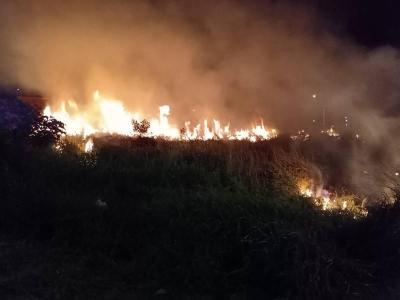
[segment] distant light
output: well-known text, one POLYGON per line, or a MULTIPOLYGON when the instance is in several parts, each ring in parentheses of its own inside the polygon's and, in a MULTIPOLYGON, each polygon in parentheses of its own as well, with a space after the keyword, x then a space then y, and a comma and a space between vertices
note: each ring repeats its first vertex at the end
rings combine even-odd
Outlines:
POLYGON ((355 136, 358 140, 359 138, 359 134, 356 134, 355 136))
POLYGON ((316 121, 317 120, 313 119, 312 122, 315 123, 316 121))
POLYGON ((318 95, 314 94, 311 96, 315 99, 317 96, 318 95))
POLYGON ((396 171, 395 176, 399 176, 400 174, 398 171, 397 173, 396 171))

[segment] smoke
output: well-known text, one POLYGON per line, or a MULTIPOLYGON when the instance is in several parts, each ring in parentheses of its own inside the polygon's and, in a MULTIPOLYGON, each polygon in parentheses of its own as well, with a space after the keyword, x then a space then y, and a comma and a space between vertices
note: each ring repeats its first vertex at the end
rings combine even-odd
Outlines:
POLYGON ((351 126, 367 137, 372 148, 385 142, 384 153, 377 158, 355 152, 349 172, 359 172, 361 164, 386 161, 397 164, 397 140, 392 137, 397 132, 400 109, 399 94, 400 57, 397 50, 389 47, 370 50, 354 44, 351 40, 330 34, 324 20, 312 8, 281 1, 271 1, 261 5, 256 1, 187 1, 74 1, 30 1, 6 0, 1 2, 0 19, 0 42, 2 49, 0 60, 0 81, 39 91, 55 102, 72 97, 82 105, 86 103, 94 90, 100 89, 103 93, 123 100, 128 109, 154 115, 161 104, 170 104, 175 122, 215 117, 238 126, 246 126, 257 118, 264 117, 265 123, 284 131, 293 131, 302 128, 321 128, 323 109, 328 124, 344 125, 344 117, 348 116, 351 126))
MULTIPOLYGON (((229 117, 238 122, 263 117, 271 124, 283 129, 295 129, 320 116, 320 107, 311 96, 317 93, 325 104, 342 108, 350 97, 359 99, 370 93, 363 89, 367 76, 359 62, 362 54, 319 29, 317 16, 304 8, 280 4, 271 4, 257 11, 257 7, 234 1, 167 1, 67 1, 11 1, 3 4, 0 17, 2 21, 1 42, 4 54, 0 62, 2 77, 24 87, 40 91, 56 101, 64 97, 72 97, 83 103, 96 89, 123 99, 128 107, 148 111, 156 110, 159 104, 170 104, 177 117, 187 120, 193 108, 200 117, 229 117)), ((367 69, 370 64, 367 57, 362 62, 367 69)), ((337 117, 337 109, 332 109, 332 118, 337 117)))

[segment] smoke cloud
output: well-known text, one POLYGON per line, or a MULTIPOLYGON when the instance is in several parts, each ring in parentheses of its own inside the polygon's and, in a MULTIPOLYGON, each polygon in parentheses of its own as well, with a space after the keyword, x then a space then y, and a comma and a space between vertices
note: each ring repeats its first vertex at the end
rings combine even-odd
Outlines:
MULTIPOLYGON (((94 90, 99 89, 105 94, 123 100, 128 109, 155 115, 159 105, 170 104, 172 111, 172 117, 176 123, 214 117, 226 122, 230 121, 237 126, 246 126, 257 118, 263 117, 266 124, 277 128, 281 131, 293 131, 303 128, 321 128, 323 109, 328 124, 343 125, 345 115, 349 118, 351 126, 367 136, 371 145, 381 145, 385 141, 385 152, 376 161, 386 160, 397 163, 397 142, 392 135, 397 132, 400 109, 399 95, 400 61, 398 50, 388 47, 370 50, 354 44, 351 40, 332 35, 326 29, 326 24, 312 8, 275 0, 261 6, 255 1, 191 1, 122 1, 59 1, 6 1, 1 2, 0 19, 0 42, 2 49, 0 60, 0 79, 5 83, 39 91, 55 102, 72 97, 82 105, 86 103, 94 90)), ((361 156, 357 153, 350 169, 358 172, 365 159, 373 160, 370 154, 361 156)))

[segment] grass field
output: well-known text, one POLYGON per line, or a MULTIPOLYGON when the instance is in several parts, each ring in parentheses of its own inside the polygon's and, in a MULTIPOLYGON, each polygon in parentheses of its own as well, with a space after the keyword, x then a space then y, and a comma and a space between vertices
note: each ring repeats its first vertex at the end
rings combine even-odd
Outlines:
POLYGON ((64 144, 60 149, 27 147, 2 138, 0 142, 0 208, 0 292, 4 299, 391 299, 399 296, 398 277, 400 236, 399 205, 395 204, 371 210, 367 218, 354 219, 352 214, 341 211, 321 211, 308 199, 298 195, 296 181, 308 172, 310 163, 285 143, 278 140, 258 143, 213 141, 205 142, 171 142, 159 140, 112 137, 95 140, 95 151, 83 154, 74 143, 64 144))

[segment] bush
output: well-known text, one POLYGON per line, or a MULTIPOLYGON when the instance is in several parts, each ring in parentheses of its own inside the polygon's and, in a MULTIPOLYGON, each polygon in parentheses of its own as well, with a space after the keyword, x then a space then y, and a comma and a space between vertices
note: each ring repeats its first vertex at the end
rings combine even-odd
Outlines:
POLYGON ((146 134, 148 131, 150 127, 150 122, 145 119, 144 119, 140 122, 139 122, 136 120, 132 120, 132 123, 133 131, 137 133, 142 136, 146 134))
POLYGON ((52 117, 44 116, 39 114, 33 122, 29 136, 29 140, 32 145, 42 147, 53 145, 60 141, 60 138, 66 133, 65 129, 65 125, 61 122, 52 117))

